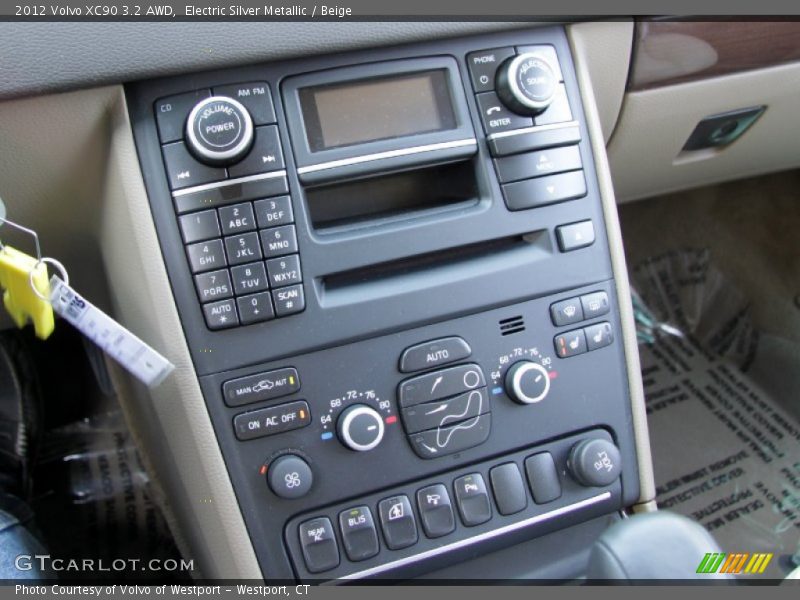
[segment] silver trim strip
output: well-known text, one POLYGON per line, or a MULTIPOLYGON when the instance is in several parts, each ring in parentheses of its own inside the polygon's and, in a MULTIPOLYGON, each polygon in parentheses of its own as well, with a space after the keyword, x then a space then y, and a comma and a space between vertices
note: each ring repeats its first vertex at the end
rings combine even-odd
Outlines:
POLYGON ((389 151, 343 159, 300 167, 296 170, 300 174, 310 173, 333 168, 358 164, 379 160, 439 150, 469 146, 475 146, 477 150, 477 140, 474 138, 470 138, 448 142, 445 142, 389 151))
POLYGON ((534 133, 542 131, 580 126, 578 122, 573 120, 573 121, 536 126, 526 128, 494 133, 486 137, 490 140, 498 138, 502 138, 529 133, 534 133))
POLYGON ((601 502, 611 497, 611 492, 607 491, 600 494, 578 502, 538 515, 529 518, 519 522, 510 524, 500 528, 408 557, 357 572, 326 583, 335 585, 336 581, 345 580, 360 579, 410 564, 482 541, 494 538, 498 536, 578 510, 601 502))
POLYGON ((211 183, 185 188, 172 192, 172 197, 177 197, 196 192, 247 182, 273 178, 287 175, 287 171, 284 169, 265 173, 242 177, 234 179, 229 179, 211 183))

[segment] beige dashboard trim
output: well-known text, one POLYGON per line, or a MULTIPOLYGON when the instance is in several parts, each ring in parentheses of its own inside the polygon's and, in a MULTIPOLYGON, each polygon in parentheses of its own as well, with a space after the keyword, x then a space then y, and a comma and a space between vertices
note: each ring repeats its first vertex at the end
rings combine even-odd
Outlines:
POLYGON ((176 364, 176 370, 155 390, 148 390, 115 369, 114 374, 129 425, 147 453, 145 457, 170 502, 168 507, 189 552, 186 558, 195 560, 196 576, 211 579, 263 579, 204 401, 186 342, 162 257, 139 165, 122 87, 111 88, 115 97, 110 109, 110 138, 104 202, 101 208, 99 236, 116 317, 176 364))
POLYGON ((630 290, 615 197, 606 152, 603 133, 589 70, 589 56, 593 49, 590 45, 585 44, 573 27, 568 27, 567 31, 571 46, 586 119, 589 136, 593 151, 609 244, 611 258, 620 310, 621 324, 628 376, 632 415, 640 483, 639 503, 636 510, 648 511, 655 509, 655 488, 642 381, 630 290))

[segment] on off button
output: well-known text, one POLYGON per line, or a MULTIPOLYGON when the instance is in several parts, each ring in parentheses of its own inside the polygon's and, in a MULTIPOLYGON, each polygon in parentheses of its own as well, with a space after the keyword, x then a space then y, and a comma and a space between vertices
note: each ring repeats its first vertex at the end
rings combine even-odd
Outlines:
POLYGON ((231 98, 216 96, 212 96, 196 104, 188 117, 186 136, 189 149, 200 161, 213 165, 227 165, 235 163, 244 157, 250 149, 254 138, 252 118, 246 108, 239 102, 231 98))

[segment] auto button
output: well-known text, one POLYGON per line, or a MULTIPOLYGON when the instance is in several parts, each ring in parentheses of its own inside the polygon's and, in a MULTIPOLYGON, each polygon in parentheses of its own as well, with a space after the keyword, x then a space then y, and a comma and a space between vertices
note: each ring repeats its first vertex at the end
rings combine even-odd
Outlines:
POLYGON ((450 337, 433 340, 409 347, 403 353, 400 360, 400 371, 406 373, 424 370, 444 365, 464 359, 471 355, 471 349, 465 340, 459 337, 450 337))

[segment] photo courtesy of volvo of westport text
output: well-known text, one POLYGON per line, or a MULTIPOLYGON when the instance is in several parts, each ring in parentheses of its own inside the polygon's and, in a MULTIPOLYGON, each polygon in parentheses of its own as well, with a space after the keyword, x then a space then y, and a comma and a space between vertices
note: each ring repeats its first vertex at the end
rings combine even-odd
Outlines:
POLYGON ((309 594, 309 585, 270 586, 266 585, 248 585, 240 584, 233 586, 209 585, 196 585, 192 586, 180 585, 81 585, 34 585, 16 584, 14 590, 16 596, 31 596, 96 597, 100 598, 113 595, 138 597, 143 595, 154 596, 200 596, 218 597, 225 593, 234 593, 239 596, 304 596, 309 594))

